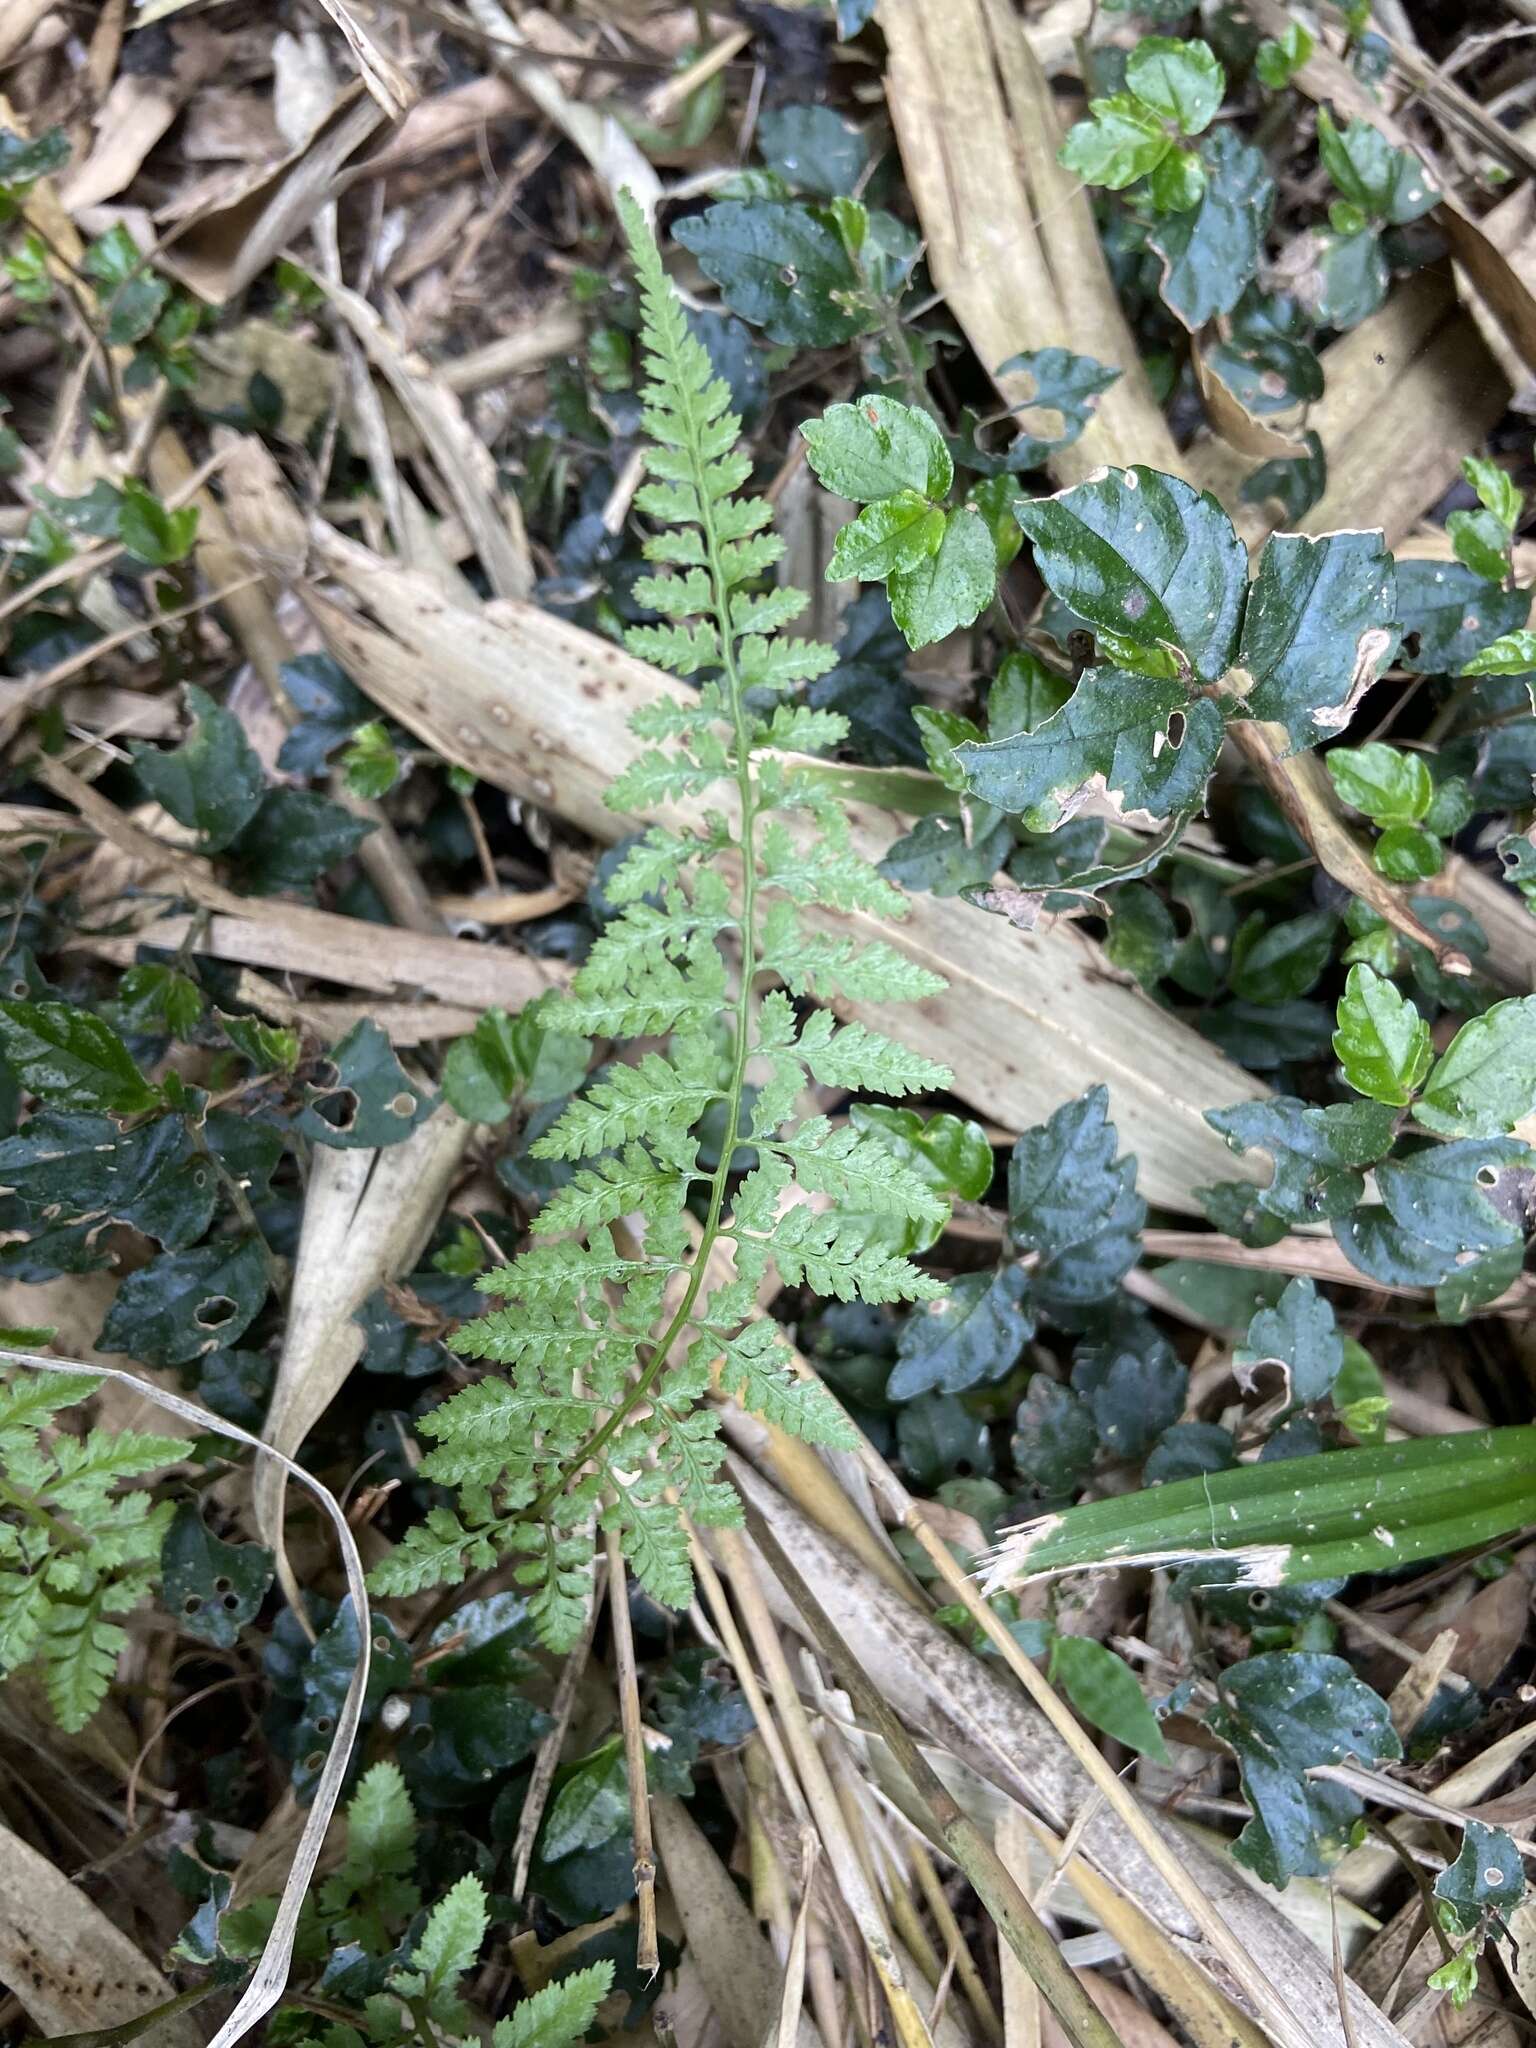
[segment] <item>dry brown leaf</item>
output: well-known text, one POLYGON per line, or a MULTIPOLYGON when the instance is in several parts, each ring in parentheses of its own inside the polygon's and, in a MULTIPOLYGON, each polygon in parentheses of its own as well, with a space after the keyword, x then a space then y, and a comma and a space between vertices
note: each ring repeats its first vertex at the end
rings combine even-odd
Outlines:
POLYGON ((1104 462, 1144 462, 1168 472, 1180 469, 1178 453, 1149 387, 1103 256, 1086 191, 1055 160, 1060 131, 1052 96, 1023 24, 1005 0, 883 0, 878 17, 887 41, 886 95, 934 284, 1009 404, 1027 404, 1035 393, 1028 377, 997 375, 1002 363, 1022 351, 1061 345, 1121 370, 1121 377, 1099 398, 1095 419, 1053 466, 1062 482, 1076 481, 1104 462))
MULTIPOLYGON (((688 1945, 730 2048, 761 2048, 774 2038, 785 1978, 736 1883, 682 1801, 669 1797, 652 1797, 652 1812, 662 1870, 683 1926, 688 1945)), ((802 2011, 792 2039, 802 2048, 819 2048, 821 2038, 809 2016, 802 2011)))
MULTIPOLYGON (((94 1902, 49 1861, 7 1828, 0 1827, 0 1983, 10 1990, 41 2034, 55 2035, 125 2024, 175 1996, 174 1988, 94 1902)), ((168 2015, 137 2038, 148 2048, 200 2048, 204 2032, 190 2013, 168 2015)))

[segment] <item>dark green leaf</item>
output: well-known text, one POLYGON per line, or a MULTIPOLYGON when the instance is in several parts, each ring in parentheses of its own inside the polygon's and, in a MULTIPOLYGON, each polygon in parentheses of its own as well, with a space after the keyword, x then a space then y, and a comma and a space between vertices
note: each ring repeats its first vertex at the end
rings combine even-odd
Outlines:
POLYGON ((1377 1186, 1384 1205, 1401 1228, 1450 1253, 1483 1252, 1522 1242, 1531 1217, 1532 1190, 1536 1185, 1536 1153, 1514 1138, 1489 1138, 1427 1145, 1380 1163, 1376 1170, 1377 1186))
POLYGON ((470 1122, 499 1123, 508 1116, 521 1082, 512 1018, 504 1010, 492 1009, 482 1016, 471 1033, 454 1041, 444 1059, 442 1075, 444 1095, 458 1114, 470 1122))
POLYGON ((1111 470, 1049 498, 1019 506, 1018 521, 1034 544, 1038 568, 1053 592, 1094 629, 1113 660, 1155 676, 1172 677, 1184 666, 1200 680, 1216 681, 1230 665, 1247 582, 1245 553, 1225 513, 1210 493, 1198 493, 1181 480, 1138 465, 1130 470, 1111 470))
POLYGON ((254 815, 227 847, 229 857, 239 865, 241 883, 253 893, 262 895, 306 887, 353 853, 376 826, 374 821, 357 816, 342 805, 312 791, 280 787, 266 790, 254 815))
POLYGON ((1267 1882, 1283 1888, 1292 1876, 1320 1874, 1326 1869, 1326 1855, 1362 1810, 1360 1800, 1342 1786, 1306 1778, 1308 1769, 1356 1758, 1365 1765, 1402 1755, 1385 1702, 1363 1684, 1343 1659, 1312 1653, 1274 1652, 1231 1667, 1222 1675, 1220 1703, 1208 1715, 1211 1730, 1237 1753, 1244 1792, 1255 1812, 1234 1846, 1234 1854, 1267 1882))
POLYGON ((331 1072, 323 1084, 307 1089, 307 1104, 297 1119, 297 1129, 312 1141, 338 1147, 378 1147, 402 1142, 435 1107, 436 1095, 405 1074, 383 1030, 371 1019, 364 1019, 333 1050, 325 1063, 331 1072))
POLYGON ((960 818, 937 815, 922 818, 910 833, 893 843, 880 865, 881 873, 907 890, 925 890, 942 897, 956 896, 963 890, 988 883, 1008 857, 1014 841, 1006 822, 998 821, 975 833, 968 831, 960 818))
POLYGON ((1307 283, 1307 293, 1315 319, 1322 325, 1346 331, 1358 325, 1384 303, 1389 283, 1389 272, 1378 232, 1367 226, 1352 232, 1323 233, 1317 239, 1315 271, 1307 283))
POLYGON ((1364 1191, 1363 1169, 1378 1160, 1391 1146, 1396 1119, 1392 1106, 1368 1103, 1319 1107, 1279 1096, 1207 1113, 1207 1120, 1237 1152, 1254 1149, 1267 1153, 1275 1164, 1271 1185, 1258 1191, 1259 1205, 1287 1223, 1324 1220, 1344 1215, 1360 1201, 1364 1191))
POLYGON ((1438 203, 1441 196, 1421 161, 1410 151, 1393 147, 1372 123, 1356 118, 1341 132, 1326 106, 1318 108, 1317 125, 1319 149, 1324 166, 1340 192, 1369 218, 1401 226, 1417 219, 1438 203))
POLYGON ((284 738, 278 756, 278 766, 286 773, 304 776, 321 775, 331 754, 345 745, 357 727, 369 720, 373 706, 328 653, 301 655, 282 665, 282 682, 300 717, 284 738))
POLYGON ((1089 670, 1066 705, 1032 731, 957 749, 956 756, 972 794, 1020 819, 1030 831, 1048 832, 1069 816, 1097 776, 1126 809, 1167 817, 1199 807, 1226 731, 1219 710, 1208 698, 1189 699, 1183 682, 1111 668, 1089 670))
POLYGON ((791 202, 722 202, 676 223, 674 238, 693 253, 732 311, 766 331, 772 340, 798 347, 830 347, 852 339, 863 323, 847 302, 860 283, 839 235, 819 214, 791 202))
POLYGON ((1285 524, 1299 525, 1324 494, 1328 478, 1327 462, 1321 439, 1313 429, 1308 428, 1300 437, 1306 452, 1294 457, 1276 457, 1262 464, 1243 482, 1239 495, 1243 503, 1259 505, 1274 501, 1282 508, 1285 524))
POLYGON ((1030 1379, 1024 1399, 1017 1409, 1011 1447, 1014 1461, 1022 1477, 1038 1491, 1052 1497, 1068 1496, 1076 1491, 1092 1467, 1098 1450, 1099 1432, 1091 1408, 1083 1396, 1038 1371, 1030 1379))
POLYGON ((898 1360, 886 1388, 889 1399, 904 1400, 929 1392, 956 1393, 1007 1376, 1035 1328, 1028 1305, 1029 1281, 1019 1266, 1009 1263, 996 1272, 961 1275, 940 1300, 919 1305, 903 1324, 898 1344, 898 1360))
POLYGON ((114 1220, 136 1227, 171 1250, 185 1248, 203 1235, 212 1221, 217 1199, 217 1176, 212 1163, 198 1154, 183 1118, 163 1116, 125 1133, 108 1117, 42 1109, 18 1136, 0 1144, 0 1184, 11 1188, 38 1219, 73 1224, 114 1220))
POLYGON ((257 812, 266 793, 265 772, 238 719, 195 686, 189 685, 185 696, 194 720, 192 732, 179 748, 168 752, 143 743, 132 748, 136 772, 149 795, 179 823, 200 833, 205 851, 218 851, 230 845, 257 812))
POLYGON ((622 1832, 628 1838, 630 1823, 628 1780, 622 1743, 614 1737, 591 1756, 574 1765, 555 1791, 544 1820, 538 1850, 545 1861, 556 1861, 578 1850, 593 1848, 622 1832))
POLYGON ((124 1352, 151 1366, 176 1366, 238 1342, 263 1305, 269 1289, 268 1268, 260 1246, 254 1238, 221 1238, 194 1250, 164 1255, 125 1278, 110 1308, 97 1344, 101 1350, 124 1352))
POLYGON ((928 1394, 902 1406, 897 1413, 896 1432, 901 1463, 914 1482, 927 1491, 956 1476, 987 1475, 992 1469, 992 1449, 985 1421, 972 1415, 957 1396, 928 1394))
POLYGON ((983 457, 972 444, 966 455, 973 468, 1000 465, 1013 472, 1042 467, 1054 453, 1076 441, 1092 417, 1099 397, 1123 372, 1063 348, 1052 347, 1015 354, 999 366, 998 377, 1028 378, 1034 387, 1033 396, 1012 409, 1020 436, 1001 457, 983 457))
POLYGON ((234 1648, 242 1628, 254 1619, 274 1575, 273 1553, 254 1543, 229 1544, 208 1531, 195 1504, 183 1501, 168 1529, 161 1550, 164 1604, 181 1630, 226 1650, 234 1648))
POLYGON ((170 510, 150 491, 130 479, 124 485, 117 532, 127 552, 152 567, 165 567, 183 560, 190 552, 197 535, 200 513, 196 504, 170 510))
POLYGON ((1229 1430, 1214 1424, 1194 1422, 1175 1424, 1163 1432, 1144 1460, 1142 1479, 1145 1486, 1174 1483, 1180 1480, 1235 1468, 1238 1462, 1235 1441, 1229 1430))
POLYGON ((0 1050, 19 1084, 57 1110, 106 1111, 124 1115, 139 1115, 157 1105, 159 1093, 138 1071, 124 1043, 110 1027, 91 1013, 67 1002, 0 1001, 0 1050))
POLYGON ((758 130, 758 144, 765 162, 793 188, 822 197, 853 193, 869 161, 869 144, 860 129, 827 106, 801 104, 776 108, 763 113, 758 130))
POLYGON ((1450 1931, 1464 1935, 1474 1934, 1491 1912, 1503 1921, 1523 1897, 1527 1885, 1521 1852, 1507 1831, 1469 1818, 1464 1824, 1462 1844, 1455 1861, 1439 1874, 1434 1885, 1434 1896, 1439 1901, 1442 1924, 1449 1924, 1450 1931))
POLYGON ((1284 723, 1295 746, 1305 746, 1346 724, 1359 697, 1377 677, 1395 646, 1393 563, 1378 532, 1348 532, 1316 538, 1293 534, 1276 534, 1267 542, 1244 616, 1237 665, 1253 680, 1243 695, 1243 708, 1250 716, 1284 723))
POLYGON ((1102 1334, 1077 1345, 1072 1372, 1072 1388, 1089 1402, 1103 1448, 1114 1458, 1139 1459, 1183 1411, 1189 1372, 1148 1318, 1127 1310, 1112 1319, 1102 1334))
POLYGON ((1456 674, 1486 646, 1523 623, 1529 612, 1530 593, 1491 585, 1458 563, 1402 558, 1396 562, 1396 609, 1403 633, 1403 645, 1396 659, 1415 674, 1456 674))
POLYGON ((1191 332, 1234 307, 1257 270, 1275 199, 1275 186, 1262 152, 1242 139, 1235 128, 1222 126, 1202 138, 1197 150, 1206 174, 1203 196, 1193 211, 1166 214, 1154 222, 1147 239, 1163 262, 1162 298, 1191 332))
POLYGON ((1323 372, 1317 353, 1303 344, 1282 335, 1264 335, 1211 344, 1201 355, 1205 368, 1216 375, 1249 414, 1258 417, 1291 410, 1299 404, 1317 401, 1323 395, 1323 372))
POLYGON ((1297 1277, 1288 1282, 1277 1304, 1256 1314, 1249 1325, 1246 1344, 1234 1356, 1240 1384, 1249 1387, 1254 1370, 1261 1365, 1279 1364, 1283 1375, 1288 1408, 1314 1406, 1330 1393, 1344 1363, 1344 1349, 1332 1308, 1309 1277, 1297 1277))
POLYGON ((1272 926, 1257 912, 1241 924, 1233 940, 1230 969, 1231 988, 1242 1000, 1259 1004, 1279 1004, 1307 993, 1316 983, 1330 960, 1338 922, 1330 911, 1312 910, 1272 926))
POLYGON ((1404 1230, 1384 1206, 1367 1203, 1333 1220, 1334 1237, 1354 1265, 1371 1278, 1388 1287, 1434 1287, 1450 1277, 1456 1266, 1455 1255, 1431 1244, 1412 1230, 1404 1230))

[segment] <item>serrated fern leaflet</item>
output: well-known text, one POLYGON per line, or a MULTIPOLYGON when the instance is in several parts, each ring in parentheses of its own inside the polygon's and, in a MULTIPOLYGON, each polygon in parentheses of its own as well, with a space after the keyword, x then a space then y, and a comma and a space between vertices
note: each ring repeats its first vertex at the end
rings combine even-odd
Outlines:
POLYGON ((783 552, 765 500, 737 495, 751 474, 726 386, 691 333, 644 218, 625 194, 619 208, 640 284, 649 480, 636 495, 637 511, 658 524, 644 551, 659 567, 635 593, 661 620, 630 632, 630 650, 698 687, 644 707, 631 724, 646 747, 607 794, 619 811, 703 796, 719 805, 696 831, 650 830, 607 886, 617 910, 573 983, 570 1029, 610 1039, 665 1036, 665 1048, 610 1060, 535 1144, 537 1155, 574 1166, 535 1226, 545 1240, 483 1283, 504 1304, 458 1333, 453 1348, 501 1368, 426 1416, 423 1476, 458 1490, 457 1508, 439 1504, 374 1573, 376 1590, 405 1595, 510 1554, 544 1639, 558 1650, 580 1634, 590 1584, 594 1521, 616 1531, 637 1577, 658 1600, 686 1604, 691 1588, 684 1514, 704 1524, 736 1519, 740 1506, 718 1473, 723 1452, 706 1398, 712 1380, 781 1427, 821 1442, 847 1441, 848 1425, 824 1390, 797 1378, 789 1349, 753 1312, 766 1274, 848 1300, 929 1299, 943 1290, 890 1246, 889 1217, 928 1212, 936 1198, 859 1131, 796 1112, 806 1082, 899 1095, 947 1087, 948 1072, 859 1024, 843 1026, 759 985, 770 972, 794 989, 902 1000, 934 995, 943 984, 895 950, 800 931, 796 905, 902 914, 905 901, 855 849, 834 800, 782 751, 838 743, 847 721, 789 701, 795 686, 834 665, 831 649, 771 637, 805 607, 802 593, 762 582, 783 552), (701 1125, 740 1134, 747 1100, 757 1165, 734 1187, 732 1143, 700 1165, 701 1125), (710 1256, 728 1245, 736 1277, 722 1280, 710 1256), (796 1194, 825 1193, 838 1207, 811 1209, 796 1194), (643 1218, 643 1242, 614 1226, 643 1218))

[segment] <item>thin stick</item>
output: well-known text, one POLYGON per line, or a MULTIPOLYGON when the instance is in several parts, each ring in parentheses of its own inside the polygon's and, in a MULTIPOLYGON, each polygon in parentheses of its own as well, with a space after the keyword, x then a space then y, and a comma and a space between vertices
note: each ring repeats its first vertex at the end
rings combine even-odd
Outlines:
POLYGON ((582 1678, 587 1664, 602 1604, 600 1588, 594 1587, 581 1639, 564 1661, 551 1709, 552 1724, 537 1750, 514 1844, 514 1867, 511 1892, 514 1903, 521 1903, 526 1887, 536 1838, 541 1823, 582 1678))
POLYGON ((1115 2031, 1095 2007, 1018 1884, 983 1833, 954 1800, 896 1714, 860 1666, 759 1510, 748 1499, 743 1502, 752 1537, 800 1612, 817 1645, 846 1686, 858 1713, 875 1727, 911 1785, 937 1837, 963 1871, 1007 1943, 1031 1975, 1076 2048, 1123 2048, 1115 2031))
POLYGON ((915 1839, 908 1848, 911 1868, 941 1936, 953 1958, 962 1988, 983 2031, 989 2040, 1003 2042, 1004 2030, 946 1894, 923 1844, 915 1839))
POLYGON ((637 1898, 638 1925, 636 1965, 650 1980, 659 1972, 659 1959, 655 1893, 656 1866, 646 1772, 646 1755, 639 1705, 638 1682, 623 1556, 617 1531, 610 1528, 605 1535, 609 1575, 609 1599, 635 1851, 633 1867, 637 1898))

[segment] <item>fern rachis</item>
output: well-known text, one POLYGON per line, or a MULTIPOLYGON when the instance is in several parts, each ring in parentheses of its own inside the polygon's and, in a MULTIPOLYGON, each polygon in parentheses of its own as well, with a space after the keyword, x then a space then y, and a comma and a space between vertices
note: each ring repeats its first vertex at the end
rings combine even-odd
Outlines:
POLYGON ((460 1392, 422 1420, 434 1444, 422 1472, 459 1490, 457 1511, 437 1506, 374 1574, 378 1591, 409 1593, 513 1553, 543 1636, 559 1649, 579 1633, 592 1565, 591 1516, 617 1531, 637 1578, 661 1601, 685 1605, 692 1592, 683 1512, 702 1523, 736 1520, 740 1505, 717 1474, 723 1451, 704 1397, 717 1364, 725 1390, 808 1439, 846 1442, 848 1425, 820 1386, 799 1379, 774 1325, 753 1320, 757 1286, 768 1271, 822 1293, 882 1301, 931 1298, 943 1290, 890 1246, 881 1220, 929 1213, 933 1194, 858 1131, 795 1113, 806 1080, 897 1095, 946 1087, 949 1073, 860 1025, 840 1026, 763 983, 769 975, 797 990, 885 1001, 933 995, 943 984, 890 947, 801 935, 797 909, 809 904, 901 915, 902 897, 853 850, 836 799, 784 753, 835 744, 848 730, 841 717, 793 702, 793 691, 834 664, 829 648, 774 637, 807 603, 801 592, 757 586, 782 553, 765 501, 737 495, 751 473, 727 390, 687 325, 647 225, 626 195, 620 209, 640 283, 649 469, 636 509, 657 525, 644 550, 657 569, 636 591, 662 621, 630 632, 630 650, 698 686, 644 708, 631 723, 647 748, 607 794, 621 811, 730 787, 733 819, 709 810, 699 830, 647 832, 606 887, 617 910, 574 982, 567 1028, 610 1038, 668 1035, 666 1048, 600 1071, 533 1148, 576 1169, 539 1215, 539 1243, 482 1284, 506 1304, 459 1331, 454 1348, 505 1369, 460 1392), (700 1120, 718 1112, 719 1158, 700 1166, 700 1120), (711 1282, 711 1253, 724 1242, 734 1251, 735 1279, 711 1282), (611 1226, 639 1214, 644 1244, 616 1241, 611 1226), (737 1143, 752 1146, 757 1162, 732 1190, 737 1143), (822 1211, 788 1199, 794 1186, 833 1198, 822 1211), (703 1219, 695 1236, 683 1213, 691 1196, 703 1219), (752 1073, 762 1073, 743 1128, 752 1073))

